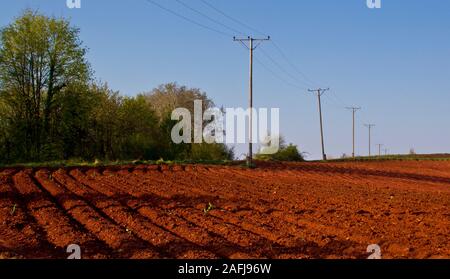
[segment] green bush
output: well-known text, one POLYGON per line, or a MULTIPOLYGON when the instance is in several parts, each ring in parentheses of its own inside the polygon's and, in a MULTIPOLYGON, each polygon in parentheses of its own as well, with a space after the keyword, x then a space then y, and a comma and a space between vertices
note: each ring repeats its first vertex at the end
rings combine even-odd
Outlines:
POLYGON ((281 146, 278 152, 274 154, 269 155, 265 154, 258 154, 256 155, 256 159, 260 160, 275 161, 298 162, 305 161, 302 155, 299 151, 296 145, 290 144, 287 146, 281 146))
POLYGON ((204 143, 202 144, 193 144, 191 150, 190 157, 189 159, 196 161, 214 161, 233 160, 234 156, 233 149, 228 148, 225 144, 210 144, 204 143))

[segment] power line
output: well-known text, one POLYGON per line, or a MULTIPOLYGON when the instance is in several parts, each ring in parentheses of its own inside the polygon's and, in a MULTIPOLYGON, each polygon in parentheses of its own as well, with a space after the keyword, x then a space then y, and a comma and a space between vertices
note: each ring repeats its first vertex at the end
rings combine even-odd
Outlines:
POLYGON ((278 46, 275 41, 272 41, 272 43, 275 48, 280 54, 287 63, 300 75, 312 85, 316 86, 318 84, 314 82, 308 77, 308 76, 301 71, 299 69, 296 65, 291 62, 291 61, 281 48, 281 47, 278 46))
POLYGON ((336 108, 338 109, 342 109, 343 108, 341 104, 336 101, 336 99, 332 98, 331 98, 329 94, 325 94, 327 95, 324 95, 326 99, 323 100, 323 103, 329 103, 325 100, 329 100, 330 101, 330 105, 331 105, 336 108))
MULTIPOLYGON (((317 85, 295 66, 290 60, 287 56, 277 44, 272 40, 271 41, 277 50, 285 60, 289 63, 291 67, 307 81, 306 83, 297 78, 297 77, 286 70, 278 63, 264 51, 262 51, 264 55, 268 56, 269 60, 270 60, 283 72, 288 75, 295 80, 307 86, 315 86, 317 85)), ((214 10, 218 13, 232 21, 246 28, 262 35, 266 37, 266 34, 258 30, 227 14, 221 10, 211 4, 205 0, 199 0, 209 7, 214 10)))
POLYGON ((308 89, 307 88, 303 87, 301 87, 285 79, 281 76, 279 75, 268 66, 263 63, 256 55, 254 58, 256 62, 257 62, 267 71, 273 76, 279 80, 287 85, 297 89, 304 90, 308 89))
MULTIPOLYGON (((191 23, 224 36, 231 37, 233 36, 228 33, 224 32, 208 26, 191 19, 176 12, 163 6, 156 2, 152 0, 146 0, 147 2, 156 6, 163 10, 184 20, 191 23)), ((293 83, 288 81, 277 74, 269 67, 256 57, 255 56, 255 60, 261 65, 270 73, 275 77, 284 83, 292 87, 299 89, 305 90, 306 88, 297 85, 293 83)), ((230 17, 224 13, 207 2, 202 0, 202 2, 209 6, 216 11, 248 28, 253 29, 245 24, 235 19, 230 17)), ((210 17, 196 10, 195 11, 210 19, 210 17)), ((243 34, 241 31, 236 30, 238 33, 243 34)), ((187 8, 188 4, 183 3, 187 8)), ((181 4, 183 2, 176 0, 181 4)), ((189 7, 190 9, 194 10, 193 8, 189 7)), ((258 33, 262 33, 258 31, 258 33)), ((256 29, 253 30, 257 31, 256 29)))
POLYGON ((190 6, 184 2, 180 0, 174 0, 185 7, 190 10, 206 18, 212 22, 213 22, 231 31, 232 32, 244 35, 244 33, 240 32, 240 31, 229 26, 215 19, 196 9, 190 6))
POLYGON ((293 75, 289 72, 283 67, 273 58, 265 51, 262 48, 261 51, 263 54, 265 56, 277 67, 283 72, 287 75, 291 77, 294 80, 307 86, 309 86, 308 84, 299 79, 294 75, 293 75))
POLYGON ((219 34, 223 36, 230 37, 234 36, 233 35, 219 30, 205 25, 189 18, 182 15, 172 10, 167 8, 152 0, 146 0, 146 2, 154 5, 165 11, 182 19, 193 24, 208 30, 219 34))
POLYGON ((209 7, 230 20, 254 32, 259 33, 259 35, 266 36, 268 35, 252 27, 233 17, 229 15, 217 8, 215 6, 204 0, 199 0, 209 7))
MULTIPOLYGON (((232 37, 232 34, 222 31, 199 22, 191 19, 161 5, 153 0, 145 0, 149 3, 154 5, 167 12, 188 22, 208 30, 219 34, 228 37, 232 37)), ((200 15, 215 23, 220 25, 227 29, 240 34, 244 33, 223 23, 190 6, 184 2, 180 0, 174 0, 188 9, 195 12, 200 15)), ((223 12, 211 4, 204 0, 201 0, 204 4, 208 6, 212 9, 233 21, 239 24, 260 34, 264 34, 256 29, 234 18, 223 12)), ((279 68, 282 72, 298 82, 307 86, 311 83, 306 83, 299 79, 288 71, 279 63, 266 52, 264 50, 263 53, 275 66, 279 68)), ((289 86, 304 90, 307 88, 299 86, 294 83, 288 81, 277 74, 269 67, 255 57, 255 60, 274 76, 289 86)), ((279 47, 275 44, 276 48, 282 55, 291 65, 293 67, 305 77, 308 78, 293 65, 279 47)))
POLYGON ((342 100, 337 94, 334 90, 329 96, 332 96, 329 98, 332 98, 343 107, 347 107, 347 103, 342 100))
POLYGON ((348 103, 344 101, 346 100, 343 100, 336 92, 332 92, 335 94, 332 94, 340 103, 344 105, 348 104, 348 103))

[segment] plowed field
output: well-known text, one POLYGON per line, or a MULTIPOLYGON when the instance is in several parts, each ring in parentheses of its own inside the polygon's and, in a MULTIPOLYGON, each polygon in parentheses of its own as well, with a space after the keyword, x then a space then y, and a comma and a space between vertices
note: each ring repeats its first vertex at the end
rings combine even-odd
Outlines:
POLYGON ((238 167, 208 166, 136 166, 89 168, 39 169, 0 169, 0 258, 67 258, 66 247, 72 243, 81 246, 82 258, 298 258, 368 258, 367 247, 372 244, 380 245, 383 258, 450 258, 450 162, 436 162, 428 161, 412 162, 390 161, 391 162, 267 164, 253 170, 238 167))

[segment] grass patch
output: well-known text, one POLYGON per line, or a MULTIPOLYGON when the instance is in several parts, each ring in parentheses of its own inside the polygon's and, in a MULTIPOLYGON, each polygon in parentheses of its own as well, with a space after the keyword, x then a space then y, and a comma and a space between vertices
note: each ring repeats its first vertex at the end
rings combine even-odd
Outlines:
MULTIPOLYGON (((0 168, 49 168, 53 169, 57 168, 84 167, 109 167, 118 166, 141 165, 206 165, 229 166, 235 166, 248 169, 253 169, 258 167, 258 159, 249 167, 245 161, 215 160, 143 160, 101 161, 102 160, 89 161, 74 159, 73 160, 42 162, 32 162, 12 164, 6 164, 0 165, 0 168)), ((450 154, 420 154, 416 155, 396 155, 364 157, 333 159, 326 161, 318 160, 305 162, 360 162, 383 161, 450 161, 450 154)), ((282 161, 271 161, 274 162, 284 162, 282 161)), ((265 162, 263 159, 261 162, 265 162)))
MULTIPOLYGON (((365 157, 347 158, 336 159, 328 160, 330 162, 359 162, 382 161, 450 161, 450 154, 423 154, 411 155, 393 155, 365 157)), ((317 162, 323 162, 322 160, 317 162)))
POLYGON ((233 165, 236 163, 234 161, 224 160, 223 161, 219 160, 210 161, 206 160, 197 160, 199 161, 191 160, 165 160, 161 159, 159 160, 132 160, 112 161, 104 160, 106 161, 97 160, 93 161, 77 160, 53 161, 49 162, 31 162, 11 164, 6 164, 0 165, 0 168, 54 168, 77 167, 103 167, 116 166, 139 165, 197 165, 233 165))

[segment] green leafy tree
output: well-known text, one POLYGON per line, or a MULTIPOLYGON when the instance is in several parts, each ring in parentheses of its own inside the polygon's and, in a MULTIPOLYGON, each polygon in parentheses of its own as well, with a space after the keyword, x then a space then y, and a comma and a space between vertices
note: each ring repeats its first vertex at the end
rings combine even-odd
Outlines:
MULTIPOLYGON (((185 86, 180 86, 175 83, 163 84, 149 93, 144 94, 148 102, 155 112, 160 124, 161 138, 161 157, 165 159, 190 160, 228 160, 234 158, 233 150, 228 148, 226 145, 217 143, 213 144, 173 144, 171 137, 171 130, 178 121, 171 120, 171 114, 174 109, 179 108, 185 108, 189 110, 192 116, 194 116, 194 100, 202 100, 202 112, 214 107, 214 103, 207 95, 207 94, 196 88, 188 88, 185 86)), ((192 117, 192 128, 194 125, 194 117, 192 117)), ((202 127, 208 124, 205 120, 202 127)))
POLYGON ((123 99, 118 92, 112 90, 105 84, 100 86, 96 85, 91 86, 90 93, 94 95, 93 102, 93 109, 91 113, 89 121, 90 123, 89 139, 90 139, 92 148, 91 153, 93 157, 111 160, 120 158, 120 144, 122 141, 122 134, 119 128, 120 126, 119 112, 123 99))
POLYGON ((179 108, 187 108, 194 116, 194 100, 202 100, 202 107, 203 111, 214 106, 214 102, 203 92, 197 88, 189 88, 185 86, 180 86, 176 83, 169 83, 167 84, 161 85, 150 92, 144 94, 149 104, 155 112, 157 117, 162 121, 166 116, 171 114, 174 109, 179 108))
POLYGON ((158 140, 157 135, 159 132, 155 113, 148 104, 144 96, 140 95, 134 98, 125 98, 119 110, 120 127, 120 132, 122 133, 121 154, 121 158, 130 159, 156 159, 158 156, 158 140))
POLYGON ((61 104, 57 102, 58 96, 72 84, 85 83, 89 80, 91 74, 89 65, 85 59, 86 50, 79 38, 79 29, 70 26, 67 20, 49 17, 27 10, 12 23, 1 30, 0 37, 0 97, 9 114, 5 116, 13 128, 15 135, 11 135, 14 139, 16 145, 21 145, 17 149, 19 158, 40 160, 44 144, 53 143, 54 129, 51 119, 52 113, 60 108, 61 104))
MULTIPOLYGON (((60 108, 52 113, 51 117, 53 126, 55 126, 53 141, 61 152, 52 159, 89 158, 91 143, 89 139, 91 138, 89 133, 91 126, 90 120, 97 101, 95 95, 91 93, 89 86, 81 84, 75 84, 67 87, 57 98, 56 102, 60 104, 60 108)), ((47 158, 49 161, 51 158, 47 158)))

